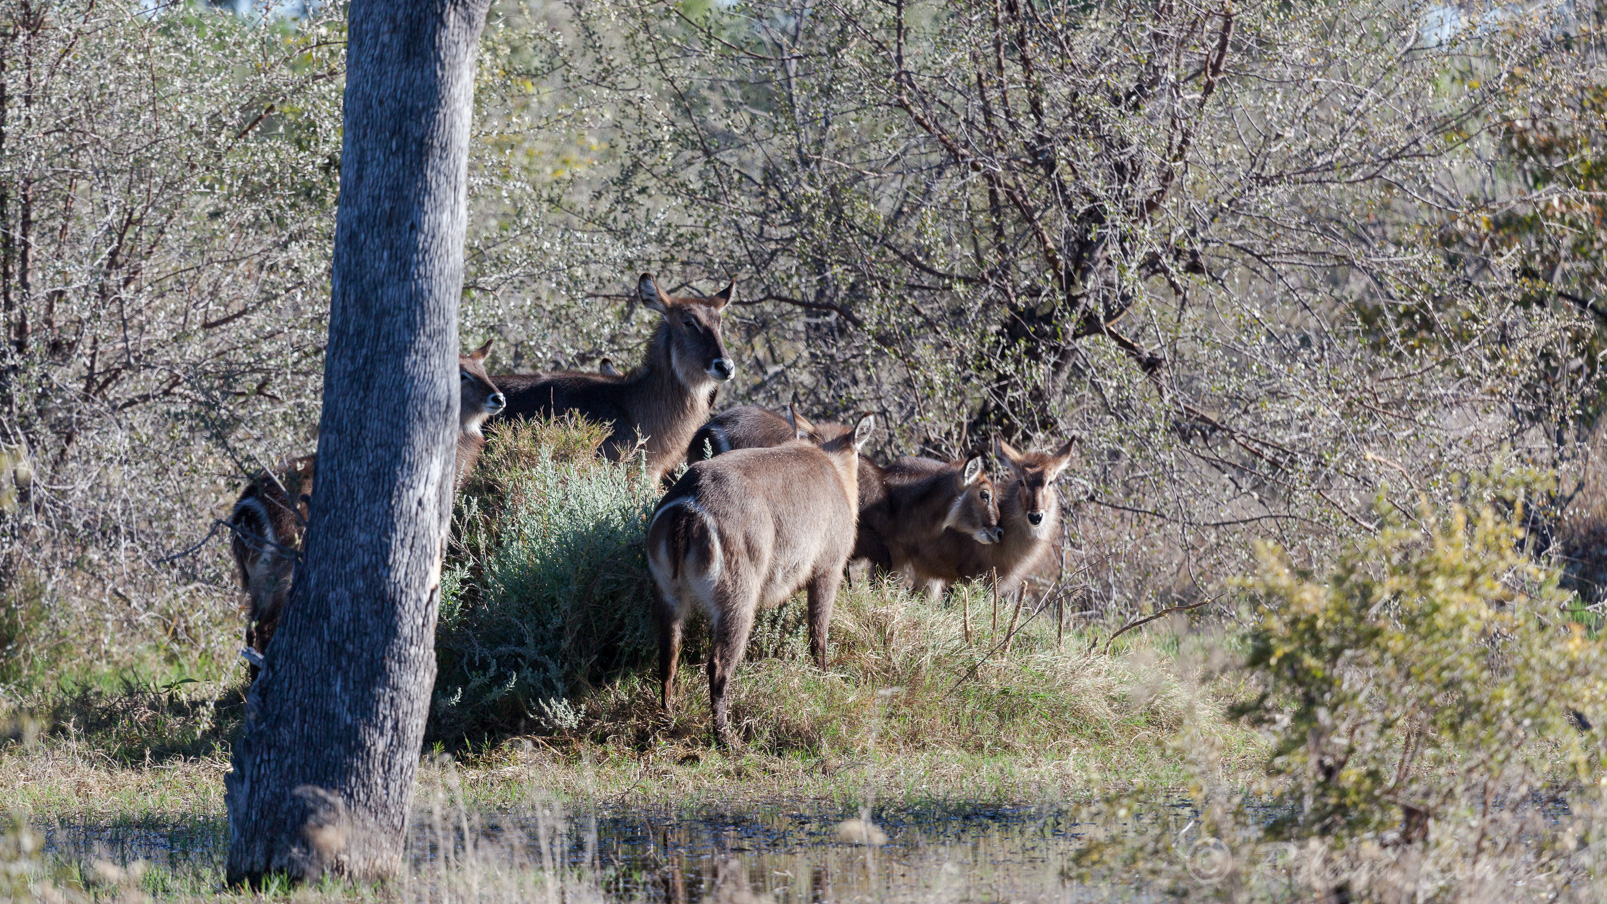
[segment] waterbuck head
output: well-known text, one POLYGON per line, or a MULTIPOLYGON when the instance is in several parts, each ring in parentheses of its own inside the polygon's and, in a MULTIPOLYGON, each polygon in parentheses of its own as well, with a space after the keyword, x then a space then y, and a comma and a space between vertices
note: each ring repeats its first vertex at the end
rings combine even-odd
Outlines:
POLYGON ((722 311, 733 297, 734 282, 710 298, 670 297, 658 288, 651 274, 644 273, 639 280, 638 297, 643 304, 663 316, 667 333, 667 350, 677 378, 690 389, 700 387, 710 382, 725 382, 734 375, 735 363, 728 357, 721 335, 722 311))
POLYGON ((984 473, 982 456, 978 455, 967 460, 959 474, 959 490, 954 497, 944 521, 944 528, 963 534, 984 545, 998 542, 1003 532, 999 524, 999 511, 995 488, 990 478, 984 473))
POLYGON ((478 434, 483 423, 505 407, 506 399, 486 373, 484 363, 493 341, 488 339, 481 347, 467 355, 460 355, 460 433, 478 434))
POLYGON ((1030 532, 1035 538, 1053 529, 1057 519, 1059 500, 1052 484, 1069 466, 1072 449, 1077 440, 1073 437, 1054 453, 1021 453, 1001 439, 995 440, 998 453, 1008 464, 1013 474, 1013 481, 1007 491, 1011 496, 1007 503, 1025 518, 1030 532))

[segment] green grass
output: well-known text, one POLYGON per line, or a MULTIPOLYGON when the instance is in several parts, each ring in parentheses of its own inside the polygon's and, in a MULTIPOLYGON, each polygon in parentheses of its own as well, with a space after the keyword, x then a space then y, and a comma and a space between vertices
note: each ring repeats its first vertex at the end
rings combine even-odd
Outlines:
MULTIPOLYGON (((809 661, 798 599, 768 617, 734 682, 732 713, 743 742, 728 752, 711 745, 706 681, 698 661, 688 661, 679 678, 677 713, 667 716, 658 707, 656 679, 637 671, 574 698, 579 721, 572 729, 528 734, 453 750, 441 742, 425 754, 454 752, 473 806, 506 806, 538 790, 573 800, 618 797, 645 803, 780 796, 852 801, 862 798, 1028 800, 1185 783, 1189 778, 1178 747, 1208 742, 1222 768, 1232 773, 1254 769, 1263 743, 1223 716, 1234 680, 1207 672, 1210 638, 1186 638, 1175 653, 1164 652, 1145 635, 1128 635, 1108 654, 1078 631, 1058 642, 1053 625, 1025 617, 1006 655, 1002 648, 1007 622, 989 628, 990 601, 979 591, 956 593, 938 609, 916 596, 886 587, 845 587, 834 621, 829 669, 823 673, 809 661), (962 605, 970 609, 972 641, 965 642, 962 605)), ((128 684, 121 693, 81 692, 55 697, 41 716, 11 707, 0 719, 14 727, 0 752, 0 796, 37 815, 99 819, 207 816, 221 813, 221 782, 242 689, 235 683, 159 688, 128 684)))

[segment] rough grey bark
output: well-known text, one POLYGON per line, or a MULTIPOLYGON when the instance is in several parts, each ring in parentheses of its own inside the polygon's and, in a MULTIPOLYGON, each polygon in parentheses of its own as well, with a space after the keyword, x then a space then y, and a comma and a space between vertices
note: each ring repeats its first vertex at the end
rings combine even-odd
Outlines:
POLYGON ((443 550, 449 522, 457 422, 457 321, 465 227, 466 168, 475 54, 489 0, 438 0, 403 3, 356 0, 350 5, 342 167, 318 456, 305 550, 281 627, 266 651, 266 666, 250 692, 245 725, 225 781, 231 835, 227 871, 229 883, 256 882, 273 872, 304 880, 328 873, 353 877, 382 876, 400 864, 435 668, 433 645, 443 550))

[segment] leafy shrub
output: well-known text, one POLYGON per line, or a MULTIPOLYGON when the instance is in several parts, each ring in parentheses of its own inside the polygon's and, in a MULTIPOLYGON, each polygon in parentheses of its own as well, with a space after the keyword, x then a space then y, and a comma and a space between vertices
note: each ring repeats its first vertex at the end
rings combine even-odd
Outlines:
POLYGON ((568 700, 577 692, 646 662, 657 647, 650 616, 651 582, 641 547, 646 518, 660 494, 638 461, 614 463, 596 459, 595 450, 607 431, 576 419, 500 424, 462 495, 456 515, 456 543, 445 574, 437 646, 439 672, 435 692, 432 735, 454 740, 536 729, 574 728, 579 716, 568 700))
POLYGON ((1259 547, 1260 571, 1251 584, 1265 605, 1246 664, 1264 690, 1237 710, 1240 715, 1273 728, 1276 740, 1269 768, 1289 780, 1290 802, 1278 829, 1286 834, 1352 837, 1388 826, 1400 814, 1399 839, 1410 840, 1426 835, 1430 820, 1447 821, 1489 810, 1491 800, 1517 801, 1562 779, 1597 776, 1607 763, 1599 730, 1585 730, 1607 718, 1607 656, 1581 625, 1565 617, 1572 597, 1558 589, 1558 573, 1523 554, 1520 516, 1504 520, 1490 508, 1436 510, 1425 501, 1415 519, 1380 503, 1381 530, 1342 557, 1332 575, 1322 579, 1297 570, 1283 551, 1268 544, 1259 547))

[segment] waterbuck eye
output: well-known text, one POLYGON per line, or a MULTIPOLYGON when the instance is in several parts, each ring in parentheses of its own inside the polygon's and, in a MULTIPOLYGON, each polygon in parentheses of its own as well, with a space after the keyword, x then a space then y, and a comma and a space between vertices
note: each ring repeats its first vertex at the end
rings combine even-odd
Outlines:
POLYGON ((697 330, 698 325, 695 319, 689 316, 684 318, 683 319, 683 325, 690 329, 697 330))
POLYGON ((983 502, 987 502, 991 500, 991 493, 985 491, 980 494, 980 497, 983 502))

